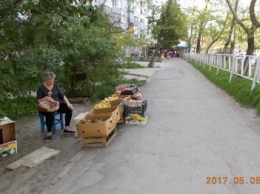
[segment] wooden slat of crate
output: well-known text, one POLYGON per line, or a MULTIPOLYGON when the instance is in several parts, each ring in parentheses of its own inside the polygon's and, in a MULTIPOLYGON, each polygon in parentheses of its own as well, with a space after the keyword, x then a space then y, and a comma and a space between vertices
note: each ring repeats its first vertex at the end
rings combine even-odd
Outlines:
POLYGON ((107 147, 115 137, 117 134, 117 132, 116 127, 107 137, 103 137, 97 138, 98 137, 92 138, 83 138, 83 147, 107 147))

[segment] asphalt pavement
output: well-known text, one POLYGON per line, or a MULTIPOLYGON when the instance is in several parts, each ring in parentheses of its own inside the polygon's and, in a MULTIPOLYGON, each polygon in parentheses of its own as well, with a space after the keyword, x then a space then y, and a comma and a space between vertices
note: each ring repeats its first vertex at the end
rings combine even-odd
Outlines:
MULTIPOLYGON (((10 193, 83 194, 87 193, 94 194, 104 193, 109 194, 192 194, 259 194, 260 190, 260 121, 253 110, 243 108, 224 92, 211 83, 199 72, 183 59, 179 58, 175 58, 162 62, 159 68, 154 68, 154 72, 147 68, 148 82, 142 89, 142 95, 148 102, 148 122, 144 125, 133 125, 119 124, 118 129, 118 134, 107 148, 82 148, 81 138, 67 138, 58 134, 52 143, 43 145, 50 148, 60 149, 55 143, 64 141, 69 144, 57 156, 32 169, 18 169, 9 173, 5 173, 1 179, 0 192, 10 193), (1 182, 9 178, 14 183, 1 182)), ((145 70, 134 70, 140 72, 139 76, 145 76, 145 70)), ((78 112, 86 110, 88 107, 76 106, 80 109, 78 112)))

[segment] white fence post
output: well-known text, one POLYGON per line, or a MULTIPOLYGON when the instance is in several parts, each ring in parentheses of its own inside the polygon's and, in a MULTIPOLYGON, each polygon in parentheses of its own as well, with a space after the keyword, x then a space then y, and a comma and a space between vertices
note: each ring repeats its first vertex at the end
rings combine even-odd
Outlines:
POLYGON ((233 74, 235 71, 237 67, 237 63, 235 62, 237 62, 236 57, 234 54, 233 58, 231 68, 229 82, 231 82, 233 74))
POLYGON ((258 57, 257 60, 257 64, 256 64, 254 76, 251 88, 251 94, 254 89, 256 84, 259 80, 260 68, 260 57, 258 57))
POLYGON ((260 56, 258 57, 251 55, 250 56, 238 55, 239 56, 228 54, 203 54, 196 53, 192 54, 185 54, 184 57, 185 59, 192 60, 198 62, 201 67, 202 64, 204 69, 207 64, 209 67, 209 72, 213 66, 214 67, 217 68, 217 76, 219 73, 219 69, 221 69, 230 73, 229 80, 230 83, 232 80, 233 74, 240 76, 242 78, 248 79, 252 81, 251 92, 254 90, 256 83, 260 83, 260 56), (245 68, 244 70, 244 66, 248 65, 248 71, 244 76, 245 68), (245 60, 247 61, 247 64, 244 64, 245 60))

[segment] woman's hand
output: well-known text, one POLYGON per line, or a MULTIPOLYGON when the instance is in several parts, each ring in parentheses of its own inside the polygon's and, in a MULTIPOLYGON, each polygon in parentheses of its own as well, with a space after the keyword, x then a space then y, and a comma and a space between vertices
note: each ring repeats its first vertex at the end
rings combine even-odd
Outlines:
POLYGON ((70 105, 70 102, 68 100, 66 96, 64 96, 64 100, 67 105, 69 109, 73 110, 73 107, 71 103, 70 105))
POLYGON ((68 103, 67 104, 68 108, 72 110, 73 110, 73 108, 72 104, 68 103))
POLYGON ((44 101, 48 101, 49 102, 53 101, 52 97, 46 96, 45 98, 44 96, 44 101))

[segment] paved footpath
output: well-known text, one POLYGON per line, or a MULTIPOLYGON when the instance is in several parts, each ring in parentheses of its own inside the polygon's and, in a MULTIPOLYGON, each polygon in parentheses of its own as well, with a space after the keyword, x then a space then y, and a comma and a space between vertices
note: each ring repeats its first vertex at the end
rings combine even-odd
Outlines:
MULTIPOLYGON (((149 79, 142 92, 144 98, 148 100, 148 112, 149 118, 146 125, 119 125, 118 130, 118 135, 107 148, 90 148, 80 149, 70 161, 56 176, 45 189, 38 190, 34 188, 30 193, 66 194, 98 194, 102 193, 109 194, 227 194, 260 194, 260 188, 260 160, 260 121, 253 110, 242 108, 230 97, 211 83, 199 72, 181 58, 175 58, 169 60, 162 65, 160 69, 154 72, 149 79)), ((24 191, 33 185, 33 181, 29 180, 21 186, 20 190, 24 191)), ((48 174, 53 174, 54 170, 50 168, 44 177, 48 180, 48 174)), ((33 177, 39 178, 39 174, 33 177)))

